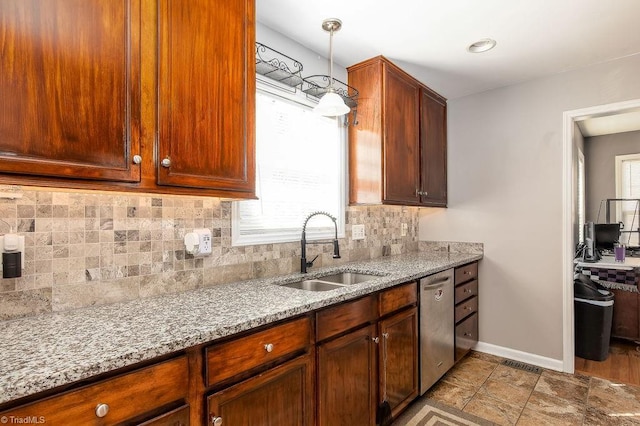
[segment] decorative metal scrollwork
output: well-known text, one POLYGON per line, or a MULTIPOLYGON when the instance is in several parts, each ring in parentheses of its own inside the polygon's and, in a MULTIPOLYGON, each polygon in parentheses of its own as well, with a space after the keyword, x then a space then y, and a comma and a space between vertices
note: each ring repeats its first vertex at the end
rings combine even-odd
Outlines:
POLYGON ((257 73, 291 87, 295 87, 301 85, 303 81, 301 74, 303 68, 302 64, 298 61, 261 43, 255 42, 256 72, 257 73))
MULTIPOLYGON (((312 75, 304 78, 304 83, 302 89, 303 92, 310 96, 319 98, 327 92, 330 86, 330 77, 326 75, 312 75)), ((354 88, 341 81, 334 78, 333 81, 333 90, 344 99, 346 105, 352 108, 357 108, 357 99, 359 92, 354 88)))

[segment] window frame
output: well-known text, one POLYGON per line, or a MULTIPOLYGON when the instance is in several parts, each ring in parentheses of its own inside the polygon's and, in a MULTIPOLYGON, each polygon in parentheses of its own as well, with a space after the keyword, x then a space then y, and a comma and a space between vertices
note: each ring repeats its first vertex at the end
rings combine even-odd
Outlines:
MULTIPOLYGON (((622 178, 623 169, 622 164, 624 161, 635 160, 640 162, 640 153, 631 154, 615 155, 615 181, 616 199, 623 199, 622 178)), ((624 208, 623 210, 624 202, 620 202, 616 207, 615 211, 616 223, 624 222, 623 218, 624 208)), ((626 244, 630 242, 635 232, 632 228, 631 230, 624 230, 620 233, 628 233, 628 237, 624 243, 626 244)), ((640 223, 635 223, 635 229, 640 228, 640 223)), ((635 238, 640 238, 640 235, 636 235, 635 238)), ((638 216, 638 220, 640 221, 640 216, 638 216)), ((621 243, 623 239, 621 234, 621 243)))
MULTIPOLYGON (((300 241, 302 228, 305 217, 300 217, 299 230, 296 234, 290 232, 258 235, 240 235, 240 224, 239 203, 244 201, 240 200, 232 202, 231 234, 232 246, 243 246, 278 243, 287 243, 300 241)), ((337 216, 338 238, 344 238, 346 225, 347 189, 347 128, 341 124, 341 117, 336 117, 336 123, 340 128, 340 180, 339 197, 340 201, 339 212, 337 216)), ((293 88, 274 81, 270 81, 257 77, 256 93, 262 92, 264 94, 311 109, 317 105, 317 101, 311 99, 305 94, 293 88)), ((324 222, 319 219, 310 221, 307 231, 307 241, 334 238, 334 229, 328 218, 324 222), (322 231, 315 229, 314 223, 327 224, 322 231)), ((256 168, 258 163, 256 158, 256 168)))
POLYGON ((578 196, 577 204, 578 232, 578 242, 584 242, 584 226, 586 222, 586 170, 585 157, 583 151, 578 147, 578 196))

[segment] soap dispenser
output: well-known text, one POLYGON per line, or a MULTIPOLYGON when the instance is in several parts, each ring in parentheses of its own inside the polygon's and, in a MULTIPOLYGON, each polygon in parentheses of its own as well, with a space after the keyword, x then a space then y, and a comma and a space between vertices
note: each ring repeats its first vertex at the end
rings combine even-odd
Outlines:
POLYGON ((20 238, 17 234, 9 233, 4 236, 4 244, 2 255, 3 278, 12 278, 21 277, 22 265, 22 254, 20 250, 20 238))

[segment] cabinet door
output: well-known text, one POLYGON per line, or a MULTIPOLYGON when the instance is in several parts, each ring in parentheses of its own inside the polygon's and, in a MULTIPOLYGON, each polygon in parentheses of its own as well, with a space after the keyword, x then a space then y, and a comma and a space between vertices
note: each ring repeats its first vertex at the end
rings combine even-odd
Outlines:
POLYGON ((376 348, 373 340, 376 331, 375 326, 371 325, 358 330, 318 346, 318 425, 375 425, 376 385, 376 348))
POLYGON ((639 294, 622 290, 612 289, 615 299, 613 310, 612 327, 612 336, 636 340, 640 338, 640 313, 639 294))
POLYGON ((221 417, 223 425, 260 425, 287 426, 312 425, 314 421, 314 355, 310 353, 274 368, 266 372, 216 393, 207 398, 208 410, 208 424, 212 424, 212 418, 221 417))
POLYGON ((381 341, 379 377, 380 389, 380 401, 384 400, 384 391, 386 386, 386 395, 394 417, 418 396, 418 331, 417 308, 413 307, 379 322, 381 341))
POLYGON ((455 327, 455 361, 457 362, 465 356, 478 341, 478 315, 477 312, 472 315, 461 322, 455 327))
POLYGON ((421 115, 420 128, 421 162, 421 204, 436 206, 447 206, 447 163, 446 106, 444 99, 434 96, 424 89, 421 92, 421 104, 420 111, 421 115))
POLYGON ((385 64, 383 70, 384 134, 383 156, 384 162, 384 202, 396 204, 418 204, 420 200, 418 194, 420 182, 419 113, 419 87, 416 82, 401 74, 385 64))
POLYGON ((9 173, 134 182, 140 180, 140 167, 132 163, 132 155, 139 154, 140 86, 140 0, 107 1, 89 0, 1 0, 0 5, 0 110, 0 171, 9 173))
POLYGON ((159 59, 158 118, 159 122, 158 167, 158 184, 206 188, 253 193, 255 160, 254 135, 255 119, 254 0, 232 0, 213 2, 209 0, 159 0, 159 59))

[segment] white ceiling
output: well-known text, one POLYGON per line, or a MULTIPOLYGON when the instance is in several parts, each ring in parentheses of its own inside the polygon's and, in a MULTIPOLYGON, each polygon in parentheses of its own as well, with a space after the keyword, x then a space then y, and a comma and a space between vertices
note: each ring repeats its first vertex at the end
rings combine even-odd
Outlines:
POLYGON ((577 123, 581 132, 584 137, 589 137, 605 135, 625 132, 636 131, 640 130, 640 111, 636 110, 634 111, 626 112, 610 115, 589 118, 582 121, 578 121, 577 123))
POLYGON ((343 28, 334 35, 334 57, 337 64, 348 66, 380 54, 385 55, 423 82, 447 98, 451 99, 536 78, 640 53, 640 0, 359 0, 257 0, 257 19, 265 25, 325 56, 328 52, 328 34, 321 29, 322 19, 335 17, 343 20, 343 28), (472 54, 465 51, 468 45, 486 36, 497 40, 496 48, 486 53, 472 54))

